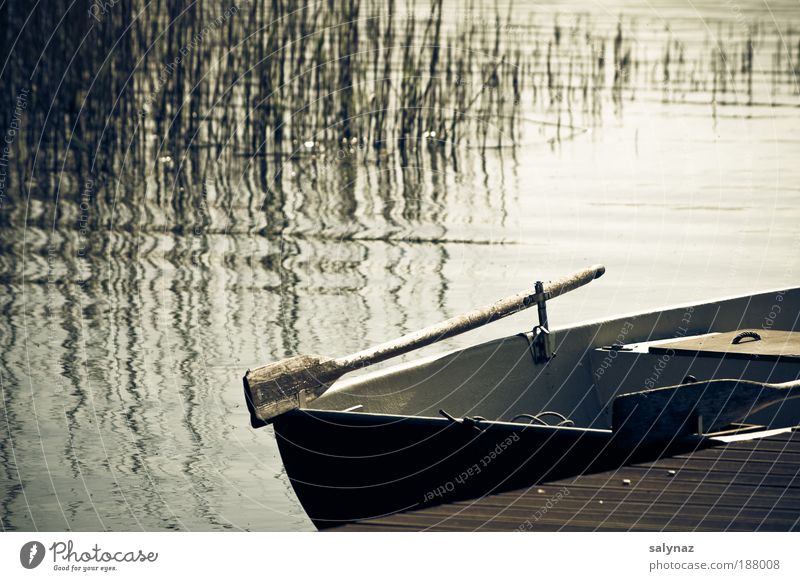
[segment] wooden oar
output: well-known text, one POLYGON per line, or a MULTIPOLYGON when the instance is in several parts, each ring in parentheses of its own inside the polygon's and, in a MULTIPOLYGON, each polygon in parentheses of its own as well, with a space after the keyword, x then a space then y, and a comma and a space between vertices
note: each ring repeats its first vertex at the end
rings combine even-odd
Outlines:
POLYGON ((289 358, 248 371, 244 377, 245 394, 253 427, 263 426, 277 416, 293 409, 304 406, 321 395, 337 380, 346 373, 380 362, 477 328, 535 305, 542 299, 549 300, 578 288, 601 276, 606 271, 603 265, 596 265, 544 285, 542 295, 527 290, 488 305, 377 346, 346 356, 333 359, 316 355, 305 355, 289 358))
POLYGON ((753 413, 784 400, 800 397, 800 381, 776 384, 730 379, 696 382, 622 395, 615 398, 612 405, 612 426, 617 435, 615 439, 620 443, 635 446, 648 441, 669 441, 685 435, 710 433, 731 424, 740 422, 753 413))

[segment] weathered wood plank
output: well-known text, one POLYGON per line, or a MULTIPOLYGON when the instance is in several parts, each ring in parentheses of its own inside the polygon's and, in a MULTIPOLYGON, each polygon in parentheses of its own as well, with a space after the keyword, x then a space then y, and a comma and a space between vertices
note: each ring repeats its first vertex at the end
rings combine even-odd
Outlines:
POLYGON ((789 433, 758 440, 742 441, 641 465, 625 466, 620 469, 557 480, 528 488, 397 514, 333 529, 345 531, 352 530, 509 531, 520 530, 555 531, 800 531, 800 442, 797 434, 789 433), (748 456, 754 447, 758 452, 758 461, 748 461, 748 456), (670 468, 682 464, 692 464, 692 469, 670 468), (563 495, 554 503, 554 495, 560 490, 563 495))

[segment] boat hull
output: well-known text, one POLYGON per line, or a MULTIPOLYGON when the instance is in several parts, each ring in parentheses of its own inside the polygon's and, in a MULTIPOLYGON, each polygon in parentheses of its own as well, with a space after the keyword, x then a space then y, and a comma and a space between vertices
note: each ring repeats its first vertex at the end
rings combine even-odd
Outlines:
MULTIPOLYGON (((698 380, 745 379, 752 381, 787 381, 798 378, 797 364, 779 360, 754 362, 723 358, 710 365, 701 357, 618 350, 614 343, 630 344, 746 329, 797 331, 800 289, 788 289, 638 314, 556 330, 556 357, 545 363, 536 363, 531 355, 528 335, 517 335, 338 382, 309 409, 299 409, 275 418, 274 429, 285 469, 300 502, 315 525, 322 529, 432 505, 463 501, 594 471, 613 469, 635 461, 655 459, 692 446, 712 445, 699 434, 667 449, 638 446, 634 454, 611 434, 611 405, 616 396, 681 383, 693 373, 698 380), (557 412, 583 428, 528 425, 507 421, 520 415, 544 412, 557 412), (453 416, 484 416, 494 421, 473 425, 435 416, 441 408, 453 416)), ((798 399, 754 415, 749 422, 775 427, 798 424, 798 399)))
MULTIPOLYGON (((310 410, 292 412, 277 419, 274 426, 283 462, 297 496, 315 526, 322 529, 432 505, 478 498, 504 491, 528 487, 541 482, 612 468, 634 459, 630 451, 616 447, 610 431, 517 424, 502 422, 480 422, 477 426, 436 418, 409 417, 310 410)), ((658 450, 637 450, 637 458, 658 457, 664 453, 663 447, 658 450)))

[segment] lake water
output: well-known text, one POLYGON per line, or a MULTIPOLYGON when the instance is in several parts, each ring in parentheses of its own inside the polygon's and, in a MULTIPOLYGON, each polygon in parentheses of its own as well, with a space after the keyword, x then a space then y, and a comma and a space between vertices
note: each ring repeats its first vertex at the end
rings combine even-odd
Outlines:
MULTIPOLYGON (((391 147, 374 155, 355 132, 345 146, 308 122, 286 138, 289 153, 264 150, 253 127, 268 118, 246 113, 254 98, 242 73, 259 61, 259 44, 303 37, 302 28, 275 39, 258 1, 232 12, 219 23, 198 13, 141 17, 120 43, 116 33, 137 17, 130 5, 89 17, 87 2, 69 11, 42 7, 26 25, 26 8, 3 7, 3 129, 9 148, 3 156, 0 327, 0 523, 4 530, 312 530, 282 468, 271 428, 250 429, 240 381, 245 369, 302 352, 341 356, 596 262, 607 265, 605 277, 552 303, 548 313, 553 326, 686 302, 797 285, 800 280, 800 84, 800 9, 794 2, 616 2, 557 2, 465 8, 454 2, 443 6, 445 29, 469 18, 491 43, 500 29, 504 47, 519 47, 525 83, 511 96, 510 81, 475 90, 482 100, 520 100, 517 106, 470 127, 455 156, 435 143, 402 160, 391 147), (634 66, 615 90, 611 66, 600 89, 585 88, 599 54, 611 61, 619 18, 634 66), (161 82, 165 56, 185 46, 192 65, 178 66, 161 82), (750 75, 745 72, 747 35, 754 38, 750 75), (202 39, 181 32, 192 17, 202 39), (549 42, 555 81, 544 70, 549 42)), ((529 329, 536 315, 528 312, 420 352, 427 354, 529 329)), ((316 85, 311 71, 304 89, 314 96, 338 89, 316 85)), ((429 6, 419 3, 412 13, 423 28, 429 6)), ((366 97, 348 104, 354 116, 370 104, 366 97)), ((483 77, 461 80, 477 88, 483 77)), ((453 43, 449 58, 466 49, 453 43)))

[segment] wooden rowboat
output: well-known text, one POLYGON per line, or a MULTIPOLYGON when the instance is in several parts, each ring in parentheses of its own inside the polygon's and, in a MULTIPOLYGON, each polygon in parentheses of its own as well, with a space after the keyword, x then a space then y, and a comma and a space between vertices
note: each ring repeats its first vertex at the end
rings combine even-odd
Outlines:
MULTIPOLYGON (((433 505, 475 498, 588 472, 604 470, 714 444, 717 436, 800 424, 800 287, 634 314, 565 328, 548 328, 546 312, 547 285, 540 285, 532 295, 540 312, 540 325, 530 331, 347 379, 320 378, 317 399, 289 389, 284 381, 253 382, 259 369, 245 375, 245 394, 254 427, 272 423, 285 469, 300 502, 315 525, 322 529, 433 505), (280 404, 280 412, 269 416, 264 393, 287 393, 294 405, 280 404)), ((303 389, 314 383, 312 371, 303 376, 303 389)))

